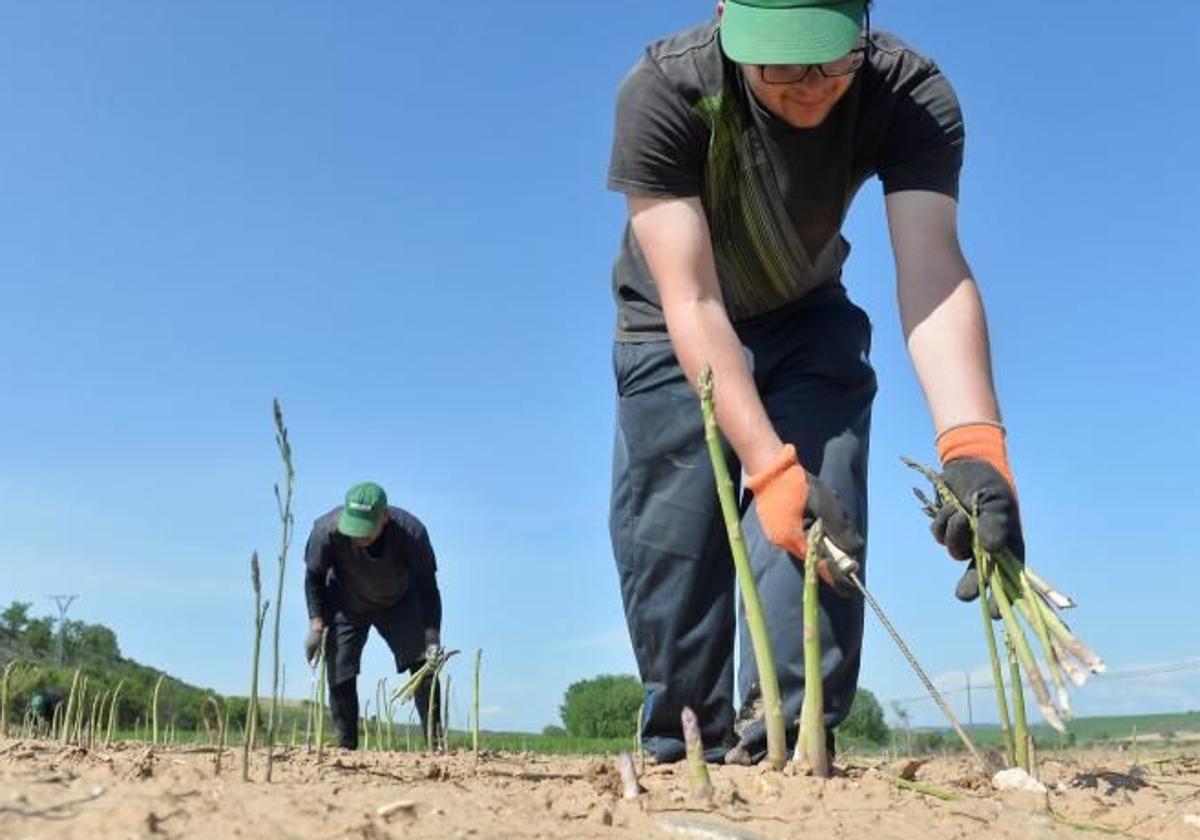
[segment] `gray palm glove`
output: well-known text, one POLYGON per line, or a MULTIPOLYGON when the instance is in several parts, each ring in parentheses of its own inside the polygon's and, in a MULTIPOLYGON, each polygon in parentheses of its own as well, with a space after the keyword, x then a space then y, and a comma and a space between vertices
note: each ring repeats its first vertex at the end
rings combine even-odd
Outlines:
POLYGON ((440 642, 440 632, 436 629, 428 627, 425 631, 425 639, 426 645, 424 657, 426 661, 433 661, 441 657, 444 652, 440 642))
POLYGON ((310 629, 304 640, 304 647, 306 656, 306 660, 310 666, 316 666, 323 633, 323 629, 310 629))

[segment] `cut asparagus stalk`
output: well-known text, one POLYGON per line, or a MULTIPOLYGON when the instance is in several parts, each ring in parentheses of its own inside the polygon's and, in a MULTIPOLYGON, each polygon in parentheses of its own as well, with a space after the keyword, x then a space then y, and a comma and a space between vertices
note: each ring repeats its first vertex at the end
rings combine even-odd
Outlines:
POLYGON ((681 721, 686 748, 686 757, 688 766, 690 790, 694 798, 704 800, 712 800, 713 788, 703 753, 703 748, 698 721, 695 714, 689 707, 685 707, 681 714, 681 721))

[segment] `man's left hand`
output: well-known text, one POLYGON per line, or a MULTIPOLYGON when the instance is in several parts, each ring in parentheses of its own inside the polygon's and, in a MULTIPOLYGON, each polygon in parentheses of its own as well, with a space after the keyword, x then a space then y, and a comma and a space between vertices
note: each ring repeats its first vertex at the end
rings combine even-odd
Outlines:
POLYGON ((440 640, 440 632, 432 628, 427 628, 425 632, 425 641, 426 645, 424 657, 426 661, 433 661, 441 657, 444 652, 440 640))
MULTIPOLYGON (((980 423, 958 427, 943 434, 937 442, 944 465, 942 479, 968 511, 977 511, 978 536, 983 549, 991 553, 1007 549, 1019 562, 1024 563, 1025 549, 1015 488, 1004 445, 1004 430, 998 426, 980 423)), ((966 560, 973 558, 973 537, 967 516, 951 504, 944 504, 938 509, 931 526, 934 538, 946 547, 952 558, 966 560)), ((978 577, 973 562, 956 586, 956 595, 960 600, 971 601, 979 595, 978 577)))

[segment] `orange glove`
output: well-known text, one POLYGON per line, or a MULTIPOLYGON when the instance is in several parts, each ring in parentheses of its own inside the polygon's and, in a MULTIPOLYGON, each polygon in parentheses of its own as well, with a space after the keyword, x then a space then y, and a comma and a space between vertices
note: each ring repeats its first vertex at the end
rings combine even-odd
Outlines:
MULTIPOLYGON (((794 445, 788 444, 783 447, 773 463, 765 469, 747 478, 747 484, 755 498, 757 513, 765 535, 774 544, 803 561, 807 550, 807 531, 818 518, 822 520, 826 536, 841 550, 856 560, 861 553, 864 543, 837 496, 833 491, 798 463, 794 445)), ((823 580, 840 594, 847 594, 854 590, 823 555, 817 569, 823 580)))

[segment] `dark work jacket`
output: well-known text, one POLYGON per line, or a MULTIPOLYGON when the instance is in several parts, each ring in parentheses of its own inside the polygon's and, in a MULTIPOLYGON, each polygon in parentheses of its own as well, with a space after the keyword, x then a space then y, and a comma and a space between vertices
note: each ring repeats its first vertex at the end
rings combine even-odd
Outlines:
POLYGON ((392 607, 409 597, 420 610, 424 627, 440 631, 442 603, 436 580, 436 560, 425 526, 414 516, 401 508, 389 507, 391 518, 375 542, 366 547, 357 546, 352 539, 337 532, 337 522, 342 509, 340 505, 316 520, 306 546, 305 558, 306 568, 305 589, 309 617, 330 620, 336 610, 360 617, 392 607))

